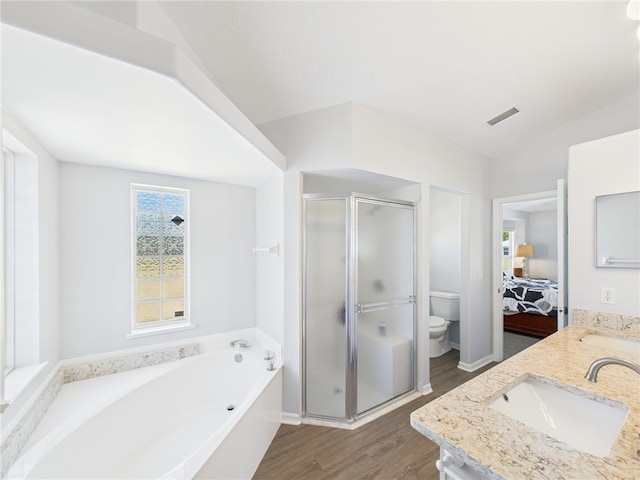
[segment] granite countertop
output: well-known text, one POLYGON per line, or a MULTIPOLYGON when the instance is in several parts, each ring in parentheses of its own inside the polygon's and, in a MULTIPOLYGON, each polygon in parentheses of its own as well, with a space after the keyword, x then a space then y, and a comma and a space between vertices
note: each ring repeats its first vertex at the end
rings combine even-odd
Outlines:
POLYGON ((593 321, 574 324, 540 342, 415 411, 411 415, 411 425, 421 433, 463 460, 471 467, 494 479, 640 479, 640 376, 628 368, 607 365, 600 371, 597 384, 587 381, 584 376, 593 360, 608 356, 625 358, 636 363, 640 363, 639 355, 623 354, 612 349, 591 345, 579 340, 588 333, 595 332, 616 336, 640 338, 640 324, 637 317, 627 317, 630 321, 607 322, 593 321), (590 395, 604 396, 622 402, 630 408, 628 416, 607 457, 599 457, 575 449, 565 443, 533 429, 488 407, 489 403, 522 378, 534 374, 575 387, 590 395))

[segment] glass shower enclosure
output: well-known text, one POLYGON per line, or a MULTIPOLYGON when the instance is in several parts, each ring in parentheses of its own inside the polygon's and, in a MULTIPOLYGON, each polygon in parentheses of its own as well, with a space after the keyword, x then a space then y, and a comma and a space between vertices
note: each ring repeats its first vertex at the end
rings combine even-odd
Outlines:
POLYGON ((415 207, 413 203, 379 198, 354 193, 345 195, 313 194, 304 195, 303 328, 304 372, 303 408, 305 416, 340 422, 352 422, 373 409, 415 389, 414 359, 415 351, 415 207))

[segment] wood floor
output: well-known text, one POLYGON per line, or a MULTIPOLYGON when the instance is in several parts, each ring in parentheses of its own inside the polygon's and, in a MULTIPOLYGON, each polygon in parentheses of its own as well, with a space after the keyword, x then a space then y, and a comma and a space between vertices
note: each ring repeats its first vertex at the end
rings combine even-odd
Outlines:
POLYGON ((348 430, 308 425, 282 425, 253 477, 257 480, 376 479, 384 480, 399 479, 437 480, 440 476, 434 464, 439 457, 439 447, 411 427, 409 423, 409 417, 411 412, 495 365, 491 364, 473 373, 465 372, 457 368, 459 353, 456 349, 431 361, 431 383, 434 393, 419 398, 355 430, 348 430))

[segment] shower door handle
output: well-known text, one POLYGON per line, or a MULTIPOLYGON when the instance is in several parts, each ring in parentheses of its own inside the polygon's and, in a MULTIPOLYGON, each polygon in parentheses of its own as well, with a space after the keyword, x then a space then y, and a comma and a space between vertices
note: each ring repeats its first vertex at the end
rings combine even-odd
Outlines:
POLYGON ((413 294, 411 296, 401 299, 392 300, 384 302, 380 302, 357 304, 355 308, 356 312, 360 314, 365 313, 399 307, 405 305, 412 304, 416 304, 416 298, 413 294))

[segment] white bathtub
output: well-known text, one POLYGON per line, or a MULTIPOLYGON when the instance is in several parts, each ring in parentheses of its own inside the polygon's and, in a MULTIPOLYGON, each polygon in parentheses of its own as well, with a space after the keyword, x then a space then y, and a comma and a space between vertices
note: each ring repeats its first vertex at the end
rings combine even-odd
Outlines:
POLYGON ((270 372, 263 357, 264 350, 253 347, 248 350, 223 348, 173 362, 66 384, 61 391, 22 453, 10 470, 7 478, 87 479, 208 478, 251 478, 277 429, 281 418, 282 380, 280 369, 270 372), (235 362, 236 354, 242 354, 242 362, 235 362))

